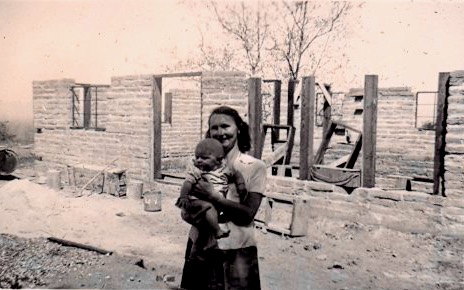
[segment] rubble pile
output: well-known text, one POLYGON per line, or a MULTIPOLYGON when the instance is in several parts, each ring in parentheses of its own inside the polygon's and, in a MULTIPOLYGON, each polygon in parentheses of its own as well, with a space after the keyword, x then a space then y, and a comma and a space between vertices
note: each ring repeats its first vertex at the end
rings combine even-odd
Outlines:
POLYGON ((70 247, 64 247, 58 244, 50 242, 45 238, 41 238, 27 239, 4 234, 0 234, 0 288, 4 289, 7 288, 15 289, 26 288, 41 288, 48 285, 58 283, 55 278, 71 271, 78 271, 92 264, 104 263, 105 256, 94 252, 70 247))

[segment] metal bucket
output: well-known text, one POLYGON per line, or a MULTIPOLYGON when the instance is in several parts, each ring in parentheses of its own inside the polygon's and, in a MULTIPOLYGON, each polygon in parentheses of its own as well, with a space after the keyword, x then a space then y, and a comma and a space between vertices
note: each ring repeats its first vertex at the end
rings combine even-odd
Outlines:
POLYGON ((18 163, 18 156, 14 151, 7 149, 4 149, 0 150, 0 174, 10 174, 15 170, 16 170, 18 163))
POLYGON ((134 199, 139 200, 142 198, 143 186, 143 182, 141 181, 132 180, 127 186, 127 193, 126 191, 127 197, 134 199))
POLYGON ((156 191, 154 192, 146 192, 143 194, 144 206, 144 210, 147 211, 152 212, 161 211, 161 207, 162 199, 161 191, 156 191))
POLYGON ((56 170, 49 170, 47 173, 47 186, 55 190, 61 190, 61 178, 60 171, 56 170))

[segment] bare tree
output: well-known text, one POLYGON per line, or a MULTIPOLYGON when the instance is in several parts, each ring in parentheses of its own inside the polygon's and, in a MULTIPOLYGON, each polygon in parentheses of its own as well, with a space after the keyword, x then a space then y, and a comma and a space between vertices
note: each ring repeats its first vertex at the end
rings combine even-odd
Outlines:
POLYGON ((7 142, 12 141, 15 137, 15 135, 11 133, 11 129, 8 121, 0 121, 0 142, 7 142))
POLYGON ((232 71, 237 70, 236 65, 237 59, 236 55, 238 51, 228 46, 215 47, 204 42, 203 32, 200 31, 201 36, 201 40, 197 47, 196 53, 192 53, 188 58, 181 59, 174 63, 165 66, 164 69, 167 72, 192 71, 192 70, 209 71, 219 70, 228 71, 232 71))
POLYGON ((321 13, 321 3, 318 1, 312 2, 308 1, 294 2, 286 2, 282 2, 285 12, 287 13, 283 13, 284 23, 284 29, 278 32, 273 35, 274 46, 273 49, 287 65, 289 77, 296 80, 301 70, 307 53, 311 51, 306 59, 312 67, 313 75, 320 65, 328 46, 330 39, 330 34, 336 31, 337 26, 342 26, 342 20, 348 13, 353 6, 348 2, 324 2, 323 5, 331 5, 327 14, 321 13), (324 43, 319 43, 320 47, 319 54, 311 50, 319 40, 324 43))
POLYGON ((211 5, 220 24, 224 30, 238 40, 245 54, 246 62, 252 75, 254 75, 261 71, 261 65, 263 58, 264 47, 268 38, 268 23, 267 14, 264 9, 259 9, 260 2, 255 2, 259 6, 255 9, 252 9, 243 2, 237 3, 224 3, 219 8, 216 2, 211 2, 211 5))
POLYGON ((201 56, 199 60, 199 66, 204 70, 236 70, 234 63, 236 52, 234 49, 226 45, 220 48, 215 48, 210 45, 206 45, 204 41, 203 32, 201 38, 201 42, 200 46, 201 56))
POLYGON ((204 70, 246 70, 252 75, 262 74, 269 75, 274 71, 274 77, 280 78, 285 77, 296 80, 301 72, 315 74, 318 69, 328 70, 331 63, 343 61, 344 57, 333 57, 334 53, 341 50, 333 49, 335 45, 339 45, 343 36, 340 32, 346 32, 350 28, 345 22, 354 4, 350 2, 338 2, 306 1, 292 2, 288 1, 272 2, 257 1, 247 2, 223 1, 210 1, 205 5, 210 14, 203 14, 198 25, 201 37, 196 53, 192 53, 186 65, 204 70))

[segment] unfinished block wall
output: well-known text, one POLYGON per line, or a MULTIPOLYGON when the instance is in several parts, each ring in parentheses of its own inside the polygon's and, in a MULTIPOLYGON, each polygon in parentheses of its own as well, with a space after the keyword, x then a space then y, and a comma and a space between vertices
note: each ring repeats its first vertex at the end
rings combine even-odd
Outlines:
MULTIPOLYGON (((379 89, 377 118, 376 179, 376 187, 389 188, 394 187, 395 180, 392 176, 397 175, 413 177, 417 176, 429 178, 433 178, 435 131, 431 130, 418 130, 415 126, 415 114, 416 106, 414 93, 408 88, 387 88, 383 89, 379 89)), ((363 114, 363 90, 358 89, 347 92, 343 105, 343 116, 342 121, 347 124, 362 130, 363 114)), ((433 192, 433 183, 426 183, 416 182, 416 190, 420 190, 428 192, 433 192)))
POLYGON ((445 146, 445 157, 444 161, 445 167, 445 173, 444 177, 445 183, 445 192, 447 196, 462 197, 464 189, 464 71, 455 71, 450 73, 449 86, 449 94, 447 98, 447 112, 445 146))
POLYGON ((71 79, 64 79, 60 80, 40 81, 33 81, 33 92, 34 100, 33 104, 34 122, 34 128, 51 129, 64 129, 70 126, 72 118, 72 113, 71 108, 72 104, 70 87, 75 84, 75 81, 71 79))
MULTIPOLYGON (((153 139, 153 75, 137 75, 131 76, 112 77, 110 87, 98 89, 98 129, 72 129, 72 95, 70 88, 77 83, 72 79, 37 81, 33 81, 33 96, 35 136, 35 154, 44 160, 54 163, 71 165, 82 164, 105 166, 116 159, 114 163, 118 168, 127 169, 128 177, 148 180, 152 179, 153 139)), ((173 167, 182 167, 186 159, 193 154, 195 144, 205 135, 209 113, 217 106, 226 104, 236 109, 247 121, 248 105, 247 76, 243 73, 234 72, 208 72, 195 79, 196 88, 174 87, 171 91, 173 98, 171 123, 163 123, 161 128, 162 142, 161 154, 162 158, 162 169, 169 169, 173 167)))
POLYGON ((152 76, 140 76, 114 77, 111 80, 111 87, 100 91, 98 104, 99 126, 105 131, 98 131, 94 129, 71 129, 72 123, 72 96, 69 88, 75 84, 74 80, 33 81, 34 125, 36 129, 34 150, 36 155, 40 156, 43 160, 56 163, 73 165, 78 164, 87 164, 104 166, 116 159, 115 163, 118 167, 125 168, 135 176, 148 176, 150 169, 150 150, 152 126, 152 76))
POLYGON ((248 122, 248 91, 247 82, 248 78, 245 73, 239 72, 203 72, 202 77, 202 137, 206 133, 208 126, 208 119, 212 110, 218 106, 225 105, 229 106, 237 110, 244 120, 248 122))
MULTIPOLYGON (((420 130, 415 127, 416 104, 415 95, 409 88, 402 87, 394 88, 379 88, 377 123, 377 146, 376 183, 378 187, 389 188, 395 187, 396 179, 395 175, 413 177, 413 176, 433 179, 433 166, 435 134, 435 130, 420 130)), ((348 125, 362 131, 363 115, 363 89, 353 89, 346 93, 342 101, 336 102, 338 106, 334 111, 334 119, 339 120, 348 125)), ((351 144, 347 144, 344 136, 333 135, 328 149, 324 158, 325 165, 351 152, 358 133, 351 131, 351 144)), ((291 164, 299 165, 300 141, 300 109, 297 105, 294 111, 294 124, 296 131, 292 156, 291 164)), ((323 135, 322 127, 315 126, 314 131, 313 147, 315 155, 323 135)), ((414 181, 414 189, 428 192, 432 192, 433 183, 429 182, 414 181)), ((284 86, 281 111, 281 119, 285 125, 287 114, 286 92, 284 86)), ((362 155, 360 155, 354 168, 360 168, 362 155)), ((316 114, 320 113, 321 108, 319 104, 316 114)))
MULTIPOLYGON (((368 225, 378 225, 404 232, 429 233, 461 236, 464 229, 464 203, 461 199, 424 194, 420 192, 412 192, 400 190, 384 190, 377 188, 358 188, 348 195, 345 190, 337 186, 320 182, 290 179, 276 176, 268 177, 266 193, 278 194, 296 199, 305 199, 310 209, 304 213, 303 218, 311 220, 312 217, 324 217, 345 222, 353 222, 368 225)), ((277 215, 277 222, 284 220, 284 224, 288 224, 289 215, 277 215)), ((261 209, 266 202, 262 202, 261 209)))

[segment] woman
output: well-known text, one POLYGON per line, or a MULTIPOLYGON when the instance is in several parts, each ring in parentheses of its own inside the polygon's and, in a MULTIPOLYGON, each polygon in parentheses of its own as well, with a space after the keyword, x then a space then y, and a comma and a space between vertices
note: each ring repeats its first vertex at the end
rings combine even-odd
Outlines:
POLYGON ((244 153, 250 149, 250 138, 248 124, 243 121, 236 110, 225 106, 214 109, 209 118, 209 128, 206 135, 217 140, 222 144, 228 166, 240 172, 244 176, 247 193, 245 198, 240 199, 235 188, 231 183, 231 189, 226 197, 214 191, 210 184, 200 181, 195 185, 194 192, 198 197, 208 200, 223 211, 226 218, 226 225, 230 231, 229 236, 216 241, 215 247, 207 248, 196 247, 196 241, 199 231, 206 230, 202 224, 183 216, 184 220, 192 225, 189 235, 181 284, 182 289, 260 289, 260 285, 258 261, 257 246, 254 234, 254 218, 260 205, 265 188, 266 180, 266 168, 264 162, 244 153))

